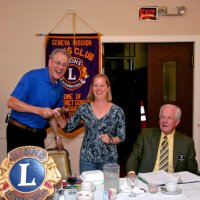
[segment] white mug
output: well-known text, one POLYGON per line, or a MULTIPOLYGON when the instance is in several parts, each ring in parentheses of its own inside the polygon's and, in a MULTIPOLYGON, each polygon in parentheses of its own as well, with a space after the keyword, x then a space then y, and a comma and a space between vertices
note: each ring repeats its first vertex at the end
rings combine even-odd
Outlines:
POLYGON ((93 191, 91 192, 95 191, 96 187, 95 186, 92 182, 88 181, 83 181, 81 184, 80 190, 83 191, 93 191))
POLYGON ((176 192, 178 188, 178 185, 176 181, 170 181, 166 183, 165 184, 166 190, 169 192, 176 192))

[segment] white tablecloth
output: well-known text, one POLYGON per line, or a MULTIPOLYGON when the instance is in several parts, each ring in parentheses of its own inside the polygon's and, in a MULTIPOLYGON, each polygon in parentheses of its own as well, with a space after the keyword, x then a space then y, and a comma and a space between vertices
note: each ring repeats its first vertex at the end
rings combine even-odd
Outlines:
MULTIPOLYGON (((170 195, 162 193, 160 187, 157 193, 153 194, 149 193, 148 190, 148 188, 146 184, 139 180, 137 187, 140 188, 144 188, 147 192, 142 194, 139 194, 138 196, 130 198, 128 195, 129 195, 129 192, 120 192, 117 196, 117 200, 127 200, 131 199, 138 200, 200 200, 200 182, 191 183, 185 184, 180 184, 178 185, 181 190, 182 190, 180 194, 172 195, 170 195)), ((94 194, 94 200, 103 200, 103 193, 104 185, 102 184, 97 186, 95 191, 94 194)), ((62 193, 59 198, 59 200, 76 200, 76 196, 74 195, 68 195, 66 199, 64 199, 64 195, 62 193)), ((122 178, 120 180, 120 185, 126 179, 122 178)))

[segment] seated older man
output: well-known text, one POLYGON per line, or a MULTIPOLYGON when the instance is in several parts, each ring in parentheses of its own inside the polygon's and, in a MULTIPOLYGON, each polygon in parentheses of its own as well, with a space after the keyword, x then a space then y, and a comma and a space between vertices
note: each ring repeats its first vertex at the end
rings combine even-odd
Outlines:
POLYGON ((169 104, 164 104, 160 109, 159 118, 159 122, 160 128, 146 128, 140 133, 126 164, 126 170, 128 174, 131 170, 137 173, 143 173, 155 171, 162 170, 169 172, 190 171, 188 172, 197 173, 198 169, 196 158, 195 160, 196 154, 193 139, 175 130, 180 121, 181 115, 181 111, 179 107, 175 105, 169 104))

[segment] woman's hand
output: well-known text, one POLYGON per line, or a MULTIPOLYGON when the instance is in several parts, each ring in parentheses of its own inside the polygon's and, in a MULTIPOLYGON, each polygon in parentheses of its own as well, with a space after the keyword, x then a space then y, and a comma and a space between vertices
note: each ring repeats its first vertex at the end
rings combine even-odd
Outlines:
POLYGON ((107 134, 103 134, 98 137, 98 138, 102 140, 103 143, 108 144, 115 144, 116 145, 120 143, 121 141, 121 140, 118 136, 112 137, 107 134))
POLYGON ((106 144, 110 144, 111 143, 111 139, 109 135, 107 134, 103 134, 98 137, 98 138, 102 140, 102 142, 106 144))
POLYGON ((53 110, 55 119, 56 118, 58 118, 62 116, 61 113, 61 108, 56 108, 54 109, 53 110))
POLYGON ((65 127, 67 122, 66 121, 65 117, 63 117, 62 113, 61 108, 56 108, 52 111, 54 112, 54 116, 57 122, 61 128, 64 128, 65 127))

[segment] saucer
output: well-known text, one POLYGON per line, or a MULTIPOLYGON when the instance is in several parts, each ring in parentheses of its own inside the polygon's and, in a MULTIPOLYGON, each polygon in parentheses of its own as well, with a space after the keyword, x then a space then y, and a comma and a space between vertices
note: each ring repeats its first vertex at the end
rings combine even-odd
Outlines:
POLYGON ((161 188, 161 192, 165 194, 173 195, 180 194, 181 193, 181 189, 179 188, 176 190, 178 191, 172 192, 167 191, 165 187, 159 187, 161 188))

